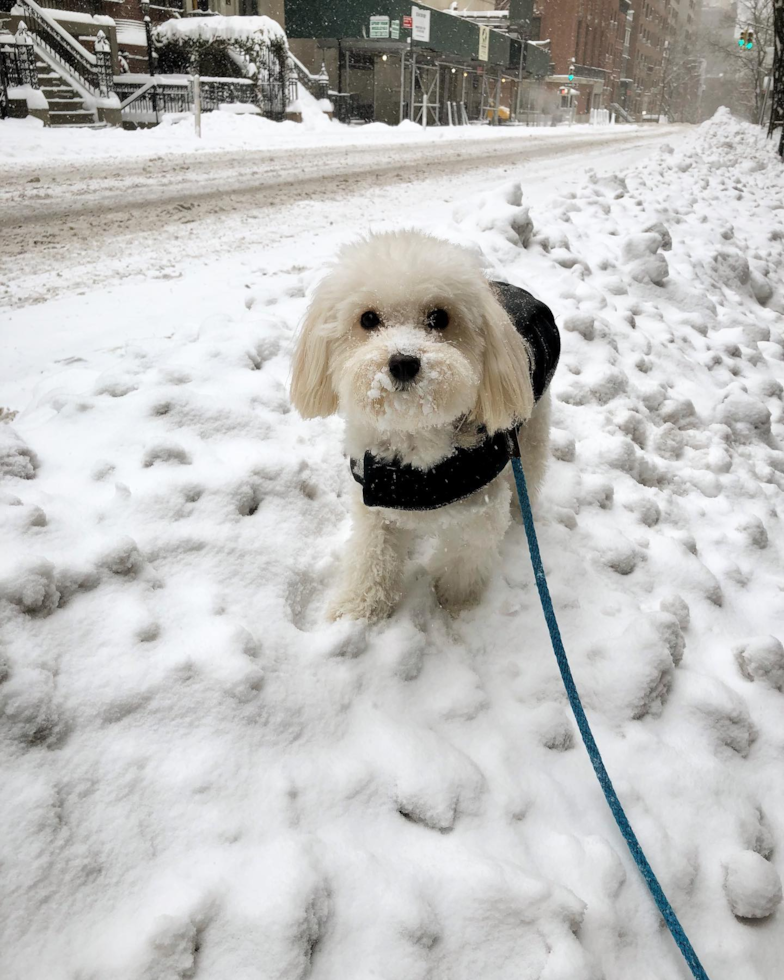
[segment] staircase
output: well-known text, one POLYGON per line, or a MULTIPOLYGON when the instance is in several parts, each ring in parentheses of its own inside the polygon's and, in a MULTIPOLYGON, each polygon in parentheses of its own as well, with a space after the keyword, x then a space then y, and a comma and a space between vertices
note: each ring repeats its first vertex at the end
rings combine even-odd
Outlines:
POLYGON ((95 112, 87 109, 78 93, 61 74, 39 56, 36 61, 40 88, 49 105, 49 120, 51 126, 96 126, 95 112))
MULTIPOLYGON (((48 104, 48 111, 38 116, 53 126, 93 126, 105 124, 121 125, 120 103, 114 92, 112 55, 110 43, 102 29, 92 37, 77 37, 67 31, 38 0, 0 0, 0 7, 6 7, 11 3, 9 30, 14 32, 14 41, 17 76, 26 77, 34 62, 38 77, 25 82, 40 90, 48 104)), ((41 0, 48 5, 53 0, 41 0)))
POLYGON ((617 103, 612 103, 609 108, 619 117, 628 123, 634 123, 634 117, 631 115, 617 103))

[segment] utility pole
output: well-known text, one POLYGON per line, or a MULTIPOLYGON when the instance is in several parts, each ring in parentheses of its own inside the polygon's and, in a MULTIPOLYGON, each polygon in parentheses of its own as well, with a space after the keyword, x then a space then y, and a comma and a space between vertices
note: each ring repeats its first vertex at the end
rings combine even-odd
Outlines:
POLYGON ((774 58, 772 80, 771 109, 768 136, 772 137, 777 129, 781 129, 781 134, 779 140, 778 152, 784 161, 784 0, 774 0, 774 58))

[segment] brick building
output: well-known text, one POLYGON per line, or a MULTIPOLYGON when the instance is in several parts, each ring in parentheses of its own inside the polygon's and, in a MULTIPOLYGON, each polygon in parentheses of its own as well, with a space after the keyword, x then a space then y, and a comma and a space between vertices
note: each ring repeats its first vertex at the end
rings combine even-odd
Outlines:
POLYGON ((698 102, 700 63, 692 54, 696 50, 700 16, 700 0, 537 0, 533 25, 533 38, 549 41, 553 69, 552 83, 562 95, 562 106, 569 108, 579 120, 592 108, 607 108, 638 120, 657 119, 662 111, 667 111, 675 118, 689 119, 689 107, 698 102))
POLYGON ((534 13, 533 34, 535 40, 549 40, 553 73, 550 84, 560 93, 565 90, 561 106, 574 109, 576 118, 586 116, 591 108, 611 108, 619 102, 622 81, 629 0, 538 0, 534 13), (574 77, 570 82, 568 75, 573 73, 574 77))

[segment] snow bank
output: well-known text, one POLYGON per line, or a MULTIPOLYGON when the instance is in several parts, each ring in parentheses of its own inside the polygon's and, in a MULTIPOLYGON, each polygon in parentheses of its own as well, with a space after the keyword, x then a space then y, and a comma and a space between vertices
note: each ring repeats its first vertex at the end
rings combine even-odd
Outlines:
MULTIPOLYGON (((325 623, 323 614, 348 528, 348 476, 338 419, 304 422, 290 408, 286 391, 292 336, 319 271, 296 266, 282 280, 249 282, 243 315, 219 315, 165 339, 125 344, 106 323, 106 350, 45 367, 26 382, 31 398, 10 423, 0 423, 0 458, 9 460, 0 489, 0 739, 3 743, 0 940, 6 976, 140 980, 151 977, 491 980, 670 980, 687 975, 612 822, 570 716, 538 605, 522 529, 513 526, 483 606, 453 621, 437 607, 422 553, 411 556, 403 608, 386 624, 325 623)), ((784 549, 784 316, 784 189, 780 164, 756 130, 723 116, 702 127, 683 151, 656 153, 645 165, 548 202, 514 183, 457 206, 449 235, 482 250, 490 273, 529 287, 551 305, 563 330, 564 356, 554 382, 552 461, 538 516, 541 546, 567 649, 607 764, 637 832, 712 977, 772 980, 780 973, 784 738, 782 561, 784 549)))
MULTIPOLYGON (((422 127, 409 121, 397 126, 375 123, 362 126, 345 125, 326 117, 317 101, 300 84, 297 101, 304 107, 303 124, 288 121, 277 123, 257 118, 247 118, 238 126, 227 129, 214 113, 203 113, 201 140, 194 135, 192 117, 189 125, 178 125, 184 118, 180 115, 164 117, 162 125, 148 130, 126 131, 114 128, 102 130, 58 129, 37 132, 24 125, 25 120, 5 120, 0 133, 0 166, 16 166, 19 162, 45 164, 54 161, 143 158, 169 154, 261 149, 299 149, 336 145, 383 145, 489 139, 525 138, 537 143, 548 138, 562 138, 567 130, 560 128, 540 128, 475 126, 461 127, 422 127)), ((575 138, 596 136, 596 127, 576 126, 569 131, 575 138)), ((630 127, 611 127, 606 135, 628 136, 630 127)))

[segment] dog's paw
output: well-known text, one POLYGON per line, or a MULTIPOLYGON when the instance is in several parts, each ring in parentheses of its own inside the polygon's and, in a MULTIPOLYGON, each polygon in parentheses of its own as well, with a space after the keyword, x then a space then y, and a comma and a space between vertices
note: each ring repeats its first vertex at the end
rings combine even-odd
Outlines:
POLYGON ((363 620, 370 622, 377 622, 387 618, 391 615, 395 605, 395 600, 377 593, 339 593, 329 605, 327 611, 328 620, 335 621, 340 619, 363 620))
POLYGON ((440 605, 453 616, 457 616, 462 612, 476 607, 481 600, 484 590, 484 582, 473 584, 467 587, 458 586, 453 582, 442 579, 437 579, 434 585, 436 596, 440 605))

